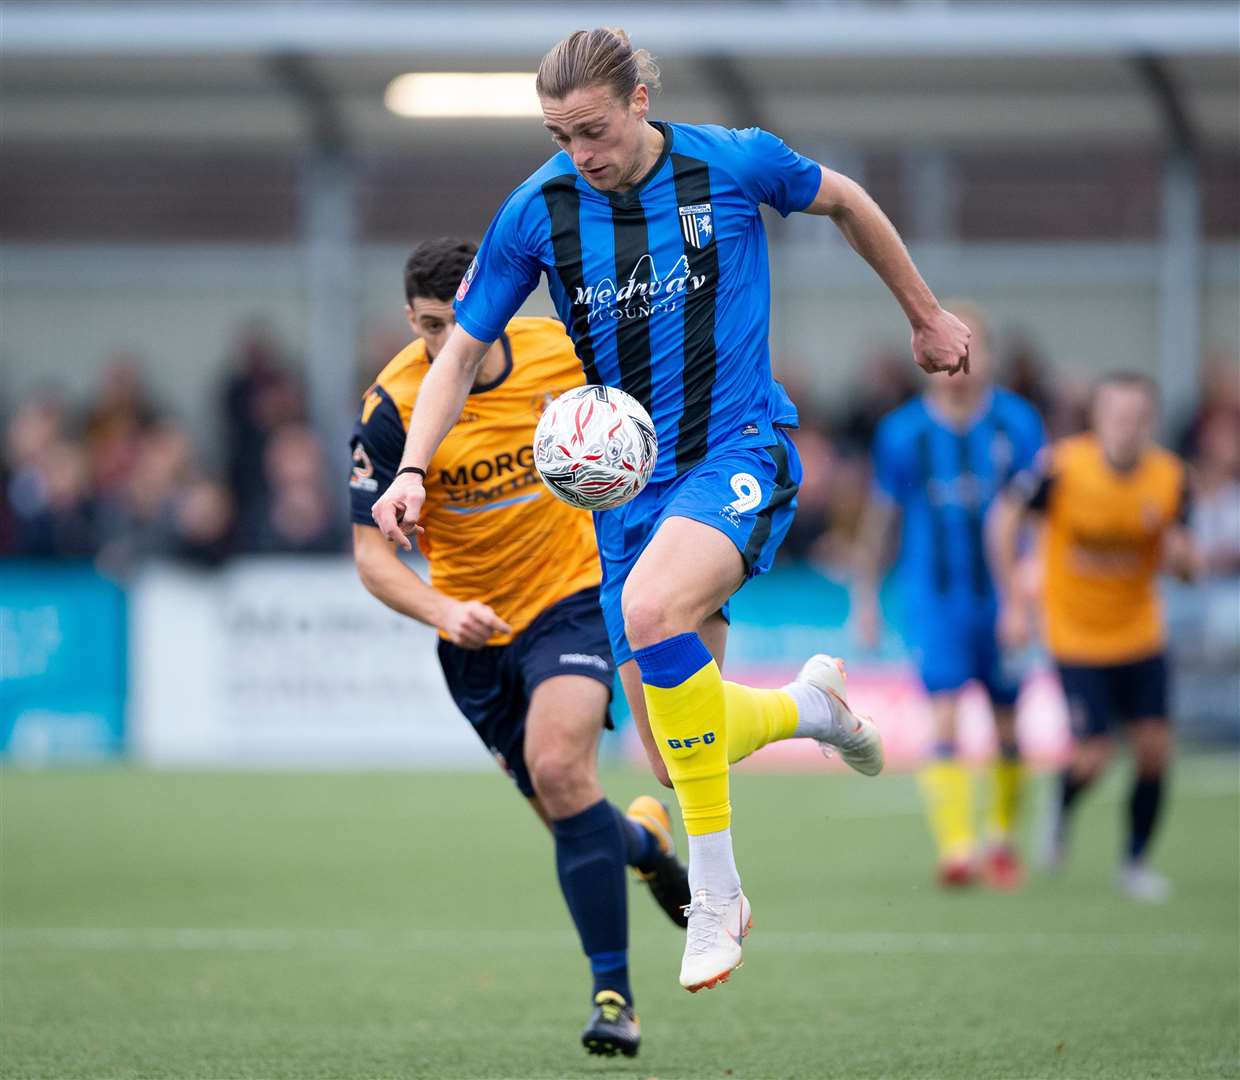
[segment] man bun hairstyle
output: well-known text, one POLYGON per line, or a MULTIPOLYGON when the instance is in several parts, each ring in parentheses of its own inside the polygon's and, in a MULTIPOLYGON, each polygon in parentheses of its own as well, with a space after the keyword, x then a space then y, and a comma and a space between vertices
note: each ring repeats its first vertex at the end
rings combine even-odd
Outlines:
POLYGON ((441 237, 423 242, 413 249, 405 264, 404 280, 406 298, 410 305, 415 297, 447 302, 452 300, 478 248, 473 242, 451 237, 441 237))
POLYGON ((541 60, 536 82, 538 96, 561 100, 576 90, 599 85, 607 85, 618 100, 627 102, 639 84, 644 84, 652 94, 660 88, 660 70, 647 49, 633 49, 628 33, 620 28, 605 27, 574 32, 553 46, 541 60))

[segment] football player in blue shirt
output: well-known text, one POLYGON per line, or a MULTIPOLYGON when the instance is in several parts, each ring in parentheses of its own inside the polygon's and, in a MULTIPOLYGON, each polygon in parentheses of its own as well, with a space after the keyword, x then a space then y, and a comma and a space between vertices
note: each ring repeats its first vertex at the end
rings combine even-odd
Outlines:
POLYGON ((927 372, 967 370, 969 330, 938 304, 886 216, 856 183, 792 151, 772 133, 647 120, 658 72, 645 50, 633 50, 624 31, 599 29, 573 32, 542 59, 537 84, 546 128, 560 150, 512 193, 496 215, 457 293, 457 326, 423 384, 409 428, 401 472, 372 510, 386 536, 409 547, 425 498, 420 471, 461 412, 482 356, 543 275, 590 382, 618 386, 647 407, 658 433, 658 464, 649 484, 631 503, 594 516, 603 568, 602 602, 616 661, 652 767, 677 793, 688 836, 692 901, 680 981, 691 992, 723 981, 738 965, 751 914, 733 858, 728 766, 773 739, 807 736, 836 749, 851 767, 870 776, 882 770, 881 740, 873 723, 848 710, 840 661, 819 654, 783 690, 760 690, 724 681, 720 674, 730 597, 747 578, 767 570, 793 516, 801 467, 785 429, 797 426, 796 410, 772 374, 768 349, 770 290, 767 243, 758 206, 829 216, 890 289, 911 322, 914 360, 927 372))
POLYGON ((1044 438, 1042 419, 1026 399, 992 384, 989 334, 981 311, 966 305, 952 305, 971 329, 971 372, 959 379, 931 381, 926 393, 884 417, 874 440, 874 491, 859 545, 862 562, 854 595, 854 617, 862 642, 872 647, 878 639, 877 585, 883 557, 895 535, 899 536, 899 577, 905 634, 931 702, 934 729, 932 758, 920 777, 939 860, 938 878, 945 887, 971 884, 977 873, 970 775, 957 757, 957 710, 961 691, 974 680, 986 691, 993 709, 1000 752, 993 765, 988 848, 980 869, 989 886, 1009 890, 1020 886, 1021 874, 1013 839, 1022 781, 1014 709, 1020 687, 998 644, 999 602, 986 539, 987 516, 1002 492, 1028 481, 1044 438))

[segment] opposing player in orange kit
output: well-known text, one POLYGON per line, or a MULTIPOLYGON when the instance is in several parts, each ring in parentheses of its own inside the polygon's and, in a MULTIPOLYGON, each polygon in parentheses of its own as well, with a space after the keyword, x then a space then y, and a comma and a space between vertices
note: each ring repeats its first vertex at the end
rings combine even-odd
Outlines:
POLYGON ((426 503, 419 543, 430 565, 431 582, 422 581, 372 523, 371 503, 398 471, 409 419, 420 389, 455 322, 451 299, 477 248, 460 240, 440 239, 421 244, 407 260, 405 279, 409 321, 420 337, 389 362, 365 396, 353 439, 352 506, 355 560, 365 588, 391 608, 440 630, 439 661, 458 707, 553 833, 559 882, 593 972, 593 1012, 581 1039, 591 1053, 635 1055, 641 1038, 628 973, 625 865, 633 866, 667 914, 682 928, 689 899, 686 872, 675 858, 666 810, 654 797, 638 797, 625 815, 605 799, 597 774, 596 751, 607 716, 615 671, 598 597, 601 571, 590 517, 559 502, 544 488, 533 468, 532 439, 544 403, 582 382, 581 367, 559 322, 541 317, 510 320, 479 365, 463 411, 425 468, 426 503))
MULTIPOLYGON (((1054 443, 1027 498, 1001 504, 998 531, 1003 583, 1015 582, 1016 540, 1022 518, 1030 514, 1044 526, 1042 605, 1047 643, 1060 675, 1076 739, 1072 759, 1061 775, 1059 801, 1045 836, 1043 860, 1053 870, 1065 859, 1070 816, 1081 793, 1102 773, 1114 752, 1114 734, 1121 726, 1128 737, 1137 766, 1129 800, 1127 841, 1116 882, 1122 891, 1136 901, 1159 903, 1170 897, 1170 883, 1147 863, 1148 849, 1160 815, 1172 746, 1165 625, 1156 579, 1164 569, 1188 580, 1200 571, 1200 557, 1187 527, 1188 493, 1186 470, 1177 456, 1152 442, 1159 404, 1156 383, 1139 374, 1119 373, 1102 378, 1095 391, 1090 432, 1054 443)), ((1018 589, 1007 587, 999 631, 1013 646, 1022 644, 1031 631, 1032 616, 1018 589)))

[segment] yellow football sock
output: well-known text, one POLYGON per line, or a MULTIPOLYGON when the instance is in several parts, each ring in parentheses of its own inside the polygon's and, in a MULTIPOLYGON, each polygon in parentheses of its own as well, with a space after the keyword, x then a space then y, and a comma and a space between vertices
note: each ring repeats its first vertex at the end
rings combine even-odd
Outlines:
POLYGON ((637 653, 651 728, 678 797, 687 834, 701 835, 729 828, 731 820, 727 734, 724 685, 719 669, 696 635, 683 635, 637 653))
POLYGON ((727 723, 727 747, 729 763, 736 763, 771 742, 791 737, 796 728, 798 720, 797 706, 792 696, 783 690, 755 688, 723 680, 723 686, 727 723))
POLYGON ((1014 830, 1021 802, 1024 776, 1023 764, 1020 760, 1000 757, 995 760, 991 769, 991 799, 988 825, 991 833, 996 839, 1006 840, 1014 830))
POLYGON ((926 804, 930 827, 941 859, 968 857, 975 845, 972 820, 971 777, 965 766, 954 760, 939 760, 925 767, 920 774, 919 781, 926 804))

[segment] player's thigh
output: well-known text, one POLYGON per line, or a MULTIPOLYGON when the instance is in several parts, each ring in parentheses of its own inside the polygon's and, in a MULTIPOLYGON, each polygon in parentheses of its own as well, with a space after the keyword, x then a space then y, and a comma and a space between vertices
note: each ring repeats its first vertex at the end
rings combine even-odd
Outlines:
POLYGON ((535 794, 526 765, 524 749, 525 720, 528 701, 524 691, 513 645, 489 646, 476 650, 465 649, 442 639, 438 646, 439 661, 451 696, 480 739, 525 797, 532 798, 535 794))
POLYGON ((801 470, 794 446, 782 431, 773 445, 759 448, 741 448, 724 451, 690 470, 662 495, 655 533, 627 575, 621 600, 626 634, 630 647, 639 648, 676 634, 698 629, 706 616, 722 609, 730 596, 747 578, 767 571, 794 515, 801 470))
POLYGON ((977 604, 974 614, 973 640, 972 651, 975 676, 984 688, 990 700, 1000 738, 1011 738, 1014 734, 1015 707, 1021 691, 1021 678, 1019 672, 1005 662, 1005 652, 998 639, 996 604, 992 600, 977 604))
POLYGON ((1169 719, 1169 685, 1168 666, 1165 656, 1158 655, 1126 666, 1122 676, 1122 711, 1128 726, 1128 734, 1138 771, 1148 774, 1160 773, 1167 765, 1172 754, 1173 734, 1169 719))
POLYGON ((596 587, 563 598, 545 609, 518 637, 515 646, 517 664, 521 673, 522 693, 529 703, 526 714, 525 753, 527 765, 542 795, 548 786, 570 785, 583 769, 592 777, 597 739, 605 724, 615 672, 596 587))
MULTIPOLYGON (((635 661, 629 660, 619 667, 621 682, 633 719, 634 725, 653 773, 664 786, 672 786, 666 767, 650 729, 640 671, 635 661)), ((720 611, 706 618, 699 631, 701 638, 721 669, 724 663, 728 625, 720 611)))
POLYGON ((582 675, 559 675, 544 680, 534 689, 526 715, 525 756, 532 773, 536 775, 552 763, 559 767, 581 769, 594 774, 597 743, 604 727, 610 696, 609 688, 596 679, 582 675))
POLYGON ((1058 663, 1058 672, 1067 707, 1072 734, 1077 743, 1109 738, 1118 719, 1113 673, 1105 666, 1058 663))
POLYGON ((715 528, 692 519, 674 516, 664 519, 628 577, 621 597, 626 636, 631 647, 637 650, 679 633, 697 632, 709 614, 719 611, 744 580, 744 564, 740 551, 730 539, 715 528))
POLYGON ((946 746, 954 748, 957 736, 960 692, 956 689, 931 693, 930 699, 933 737, 937 746, 946 746))
POLYGON ((954 699, 976 675, 967 618, 949 604, 930 602, 912 597, 910 607, 916 612, 907 630, 916 667, 923 686, 932 702, 950 697, 954 699))
POLYGON ((547 679, 535 688, 527 715, 525 733, 525 759, 531 782, 543 808, 553 821, 570 817, 597 803, 603 796, 597 773, 597 743, 604 724, 611 688, 587 675, 562 675, 547 679))

